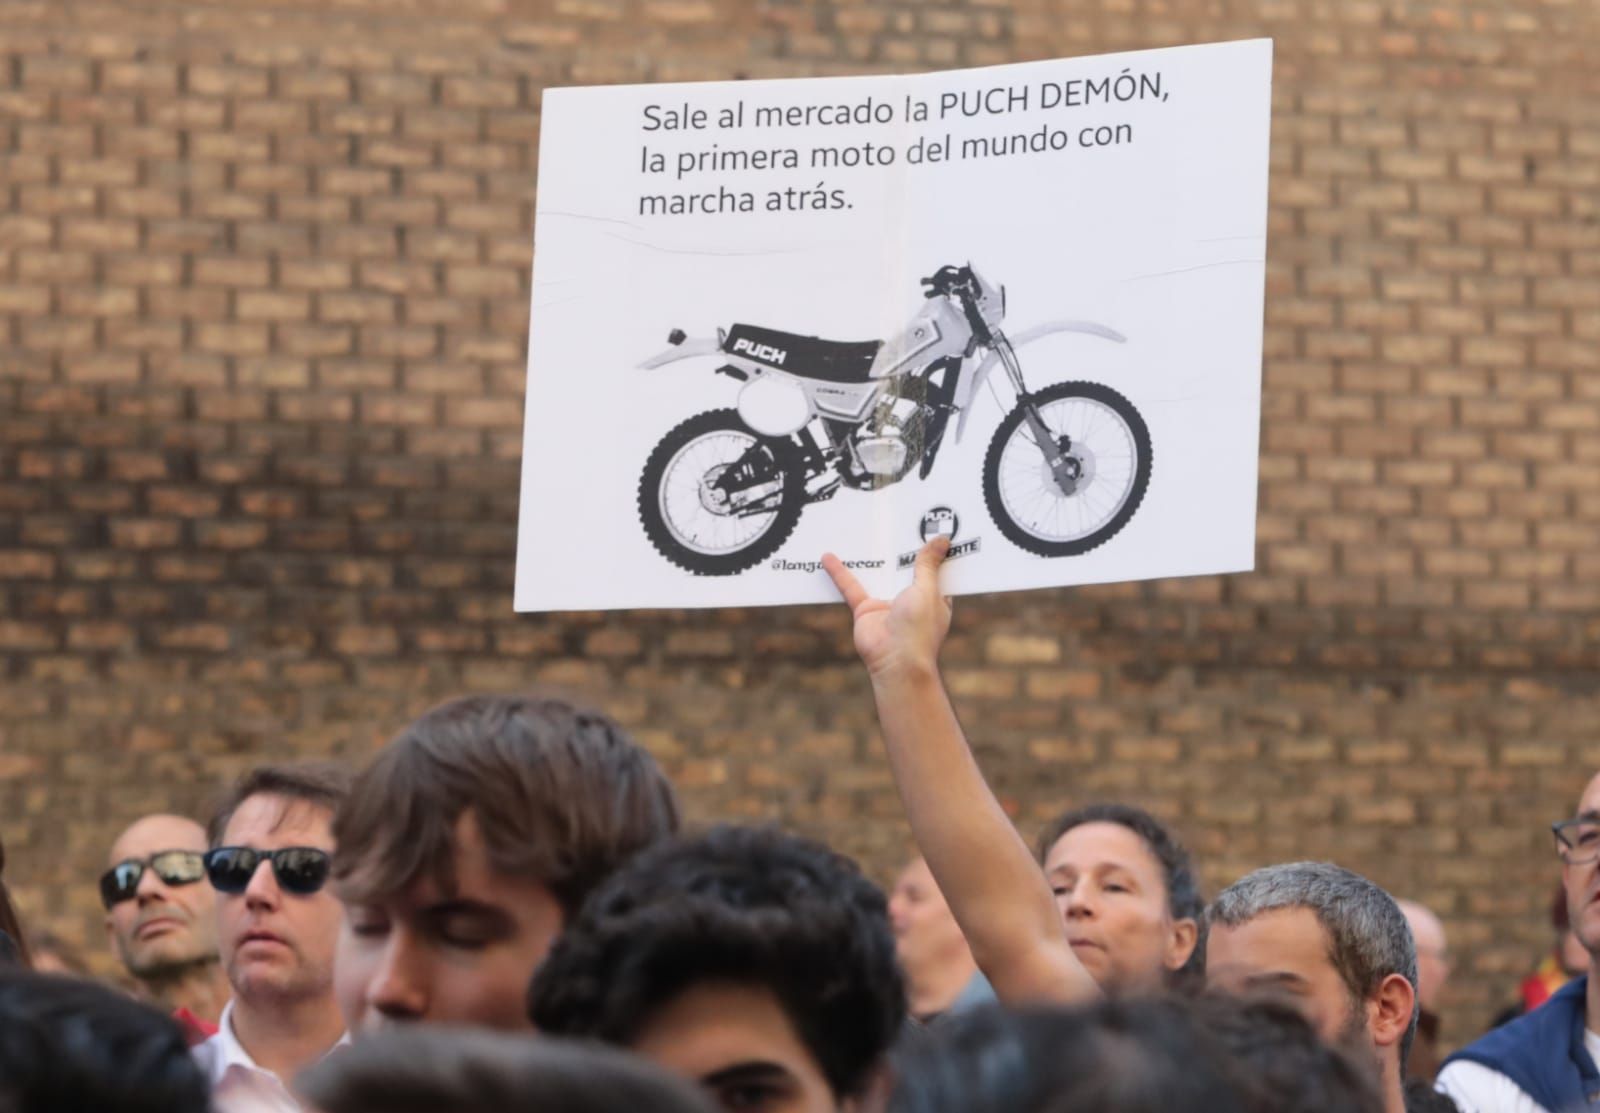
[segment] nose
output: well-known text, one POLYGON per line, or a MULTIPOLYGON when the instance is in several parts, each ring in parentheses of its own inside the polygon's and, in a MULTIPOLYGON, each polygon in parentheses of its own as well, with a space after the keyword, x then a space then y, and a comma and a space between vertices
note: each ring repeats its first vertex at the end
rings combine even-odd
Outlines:
POLYGON ((390 1020, 416 1020, 425 1017, 429 1004, 429 972, 425 949, 418 946, 408 931, 397 927, 389 936, 366 988, 366 1000, 370 1008, 390 1020))
POLYGON ((248 907, 252 910, 266 911, 276 909, 281 902, 282 894, 278 887, 272 865, 269 859, 263 858, 258 864, 245 890, 244 895, 248 907))
POLYGON ((906 900, 898 894, 892 894, 888 903, 888 914, 893 928, 898 931, 907 915, 906 900))
POLYGON ((1092 896, 1091 886, 1078 883, 1060 897, 1064 916, 1069 919, 1080 919, 1093 918, 1097 912, 1097 905, 1092 896))
POLYGON ((135 896, 141 907, 155 900, 166 900, 168 891, 165 884, 158 876, 153 868, 147 865, 144 869, 136 888, 135 896))

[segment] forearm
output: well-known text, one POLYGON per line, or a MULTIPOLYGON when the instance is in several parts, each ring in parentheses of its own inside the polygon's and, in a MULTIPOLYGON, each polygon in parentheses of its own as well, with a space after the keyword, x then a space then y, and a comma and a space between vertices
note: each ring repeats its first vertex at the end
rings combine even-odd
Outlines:
POLYGON ((1067 944, 1058 909, 1040 868, 984 780, 935 668, 898 668, 888 675, 873 675, 874 692, 892 770, 913 835, 972 950, 974 957, 1002 1000, 1079 1000, 1096 994, 1096 987, 1067 944))

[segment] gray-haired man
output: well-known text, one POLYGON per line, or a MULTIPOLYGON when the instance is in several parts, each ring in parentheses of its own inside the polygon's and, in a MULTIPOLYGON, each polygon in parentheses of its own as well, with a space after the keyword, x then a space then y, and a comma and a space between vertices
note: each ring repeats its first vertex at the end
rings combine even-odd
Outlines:
POLYGON ((1411 931, 1396 902, 1383 889, 1351 871, 1326 863, 1302 862, 1272 866, 1253 872, 1222 892, 1207 911, 1206 967, 1209 985, 1229 993, 1273 993, 1294 1002, 1328 1042, 1365 1052, 1375 1060, 1382 1086, 1386 1113, 1404 1113, 1403 1064, 1415 1031, 1417 962, 1411 931))

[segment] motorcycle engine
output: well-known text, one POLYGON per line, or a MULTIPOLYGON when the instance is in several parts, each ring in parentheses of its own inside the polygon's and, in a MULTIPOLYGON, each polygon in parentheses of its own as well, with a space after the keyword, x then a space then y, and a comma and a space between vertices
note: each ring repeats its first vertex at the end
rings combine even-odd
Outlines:
POLYGON ((920 458, 925 406, 919 400, 903 397, 892 397, 885 400, 848 443, 851 457, 859 474, 853 477, 857 486, 879 487, 888 485, 903 477, 920 458))

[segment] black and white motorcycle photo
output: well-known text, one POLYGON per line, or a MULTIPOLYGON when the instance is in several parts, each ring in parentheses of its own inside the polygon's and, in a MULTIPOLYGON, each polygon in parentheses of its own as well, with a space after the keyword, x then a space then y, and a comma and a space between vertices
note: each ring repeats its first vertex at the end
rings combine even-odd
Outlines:
POLYGON ((637 507, 646 534, 657 551, 671 563, 696 575, 733 575, 753 568, 777 551, 792 534, 806 506, 833 498, 842 488, 869 493, 933 470, 952 417, 959 442, 986 386, 1004 413, 985 452, 981 479, 985 504, 999 531, 1018 548, 1047 559, 1083 554, 1106 543, 1127 525, 1145 496, 1151 474, 1152 443, 1145 421, 1122 392, 1051 366, 1048 385, 1030 389, 1016 350, 1049 334, 1082 333, 1120 344, 1126 338, 1106 326, 1082 321, 1052 321, 1010 336, 1003 330, 1005 291, 966 266, 945 266, 922 282, 925 300, 902 333, 888 341, 840 342, 737 323, 709 338, 692 339, 675 329, 668 349, 641 365, 650 369, 686 359, 713 358, 716 372, 739 384, 734 406, 697 414, 669 431, 648 455, 639 481, 637 507), (1000 402, 991 373, 999 367, 1016 399, 1008 409, 1000 402))

